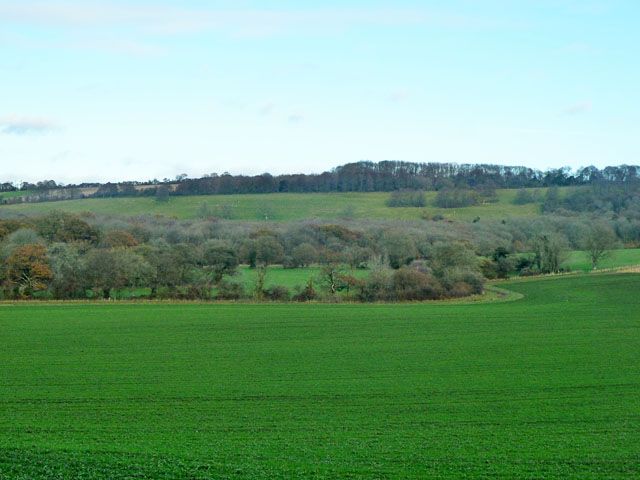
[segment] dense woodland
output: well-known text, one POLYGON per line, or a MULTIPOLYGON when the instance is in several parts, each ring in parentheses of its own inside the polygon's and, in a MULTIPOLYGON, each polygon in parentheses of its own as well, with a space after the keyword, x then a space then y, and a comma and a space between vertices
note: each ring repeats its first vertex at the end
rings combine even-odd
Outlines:
POLYGON ((123 291, 137 290, 142 298, 292 300, 375 301, 427 300, 467 296, 482 292, 485 279, 559 272, 569 249, 583 249, 590 253, 594 267, 614 246, 640 246, 640 203, 632 191, 626 196, 607 190, 580 189, 560 199, 553 188, 541 200, 543 214, 533 218, 509 218, 497 221, 454 222, 444 219, 428 219, 417 221, 342 221, 327 223, 313 221, 281 223, 228 221, 216 218, 181 221, 160 217, 99 217, 91 214, 75 215, 56 211, 40 217, 7 216, 0 221, 0 282, 4 298, 42 298, 73 299, 119 297, 123 291), (270 266, 278 264, 291 269, 315 265, 321 267, 321 271, 295 290, 280 286, 265 287, 270 266), (255 285, 247 287, 235 275, 241 263, 257 270, 255 285), (366 270, 367 276, 355 277, 353 271, 366 270))
MULTIPOLYGON (((531 218, 510 217, 495 221, 454 222, 439 215, 416 221, 379 221, 343 220, 327 223, 312 221, 283 223, 226 221, 205 210, 197 212, 198 220, 182 221, 160 217, 115 218, 90 214, 76 215, 55 211, 41 217, 28 217, 0 211, 0 282, 3 298, 110 298, 135 289, 144 298, 367 301, 427 300, 466 296, 482 292, 485 279, 559 272, 570 249, 587 250, 594 269, 609 250, 617 246, 640 246, 640 183, 636 167, 587 168, 573 173, 565 169, 544 172, 511 167, 364 162, 341 167, 322 175, 237 177, 225 175, 193 180, 180 177, 174 192, 165 185, 139 191, 132 185, 101 185, 96 195, 117 196, 127 187, 129 194, 154 194, 159 202, 171 195, 288 191, 356 191, 391 190, 386 206, 424 208, 426 189, 438 189, 435 206, 456 208, 494 201, 496 187, 519 187, 513 203, 539 205, 541 215, 531 218), (321 272, 293 290, 280 286, 265 287, 270 265, 294 269, 312 265, 321 267, 321 272), (257 269, 256 282, 249 287, 237 279, 238 265, 257 269), (353 276, 358 269, 368 271, 366 276, 353 276), (580 187, 560 191, 558 185, 580 187)), ((31 190, 51 191, 53 184, 27 186, 31 190)))
MULTIPOLYGON (((601 169, 591 166, 574 171, 568 168, 553 169, 544 171, 523 167, 442 163, 414 163, 395 161, 370 162, 364 161, 344 165, 322 174, 289 174, 273 176, 267 173, 255 176, 246 176, 214 173, 198 179, 190 179, 184 174, 172 179, 100 184, 60 185, 51 179, 35 183, 26 182, 17 186, 10 183, 0 183, 0 191, 24 191, 26 196, 14 196, 2 199, 3 203, 14 203, 26 201, 43 201, 93 197, 195 195, 208 194, 232 194, 294 192, 302 193, 319 192, 387 192, 406 189, 414 190, 449 191, 461 192, 462 197, 470 190, 490 195, 492 190, 498 188, 531 188, 538 187, 594 185, 602 183, 620 185, 637 185, 640 181, 640 168, 636 166, 614 166, 601 169), (87 189, 94 189, 90 194, 87 189)), ((472 196, 465 201, 473 203, 472 196)))

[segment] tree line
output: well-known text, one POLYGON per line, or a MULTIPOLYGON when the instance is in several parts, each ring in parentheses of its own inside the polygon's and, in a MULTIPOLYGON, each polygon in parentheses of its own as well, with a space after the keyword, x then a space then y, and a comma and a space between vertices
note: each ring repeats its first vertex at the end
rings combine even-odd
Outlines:
POLYGON ((272 175, 268 173, 252 176, 212 173, 201 178, 191 179, 182 174, 175 179, 151 180, 146 182, 96 183, 87 183, 75 185, 60 185, 50 179, 35 183, 23 183, 19 187, 8 183, 2 184, 0 191, 23 190, 31 195, 1 199, 5 203, 96 197, 175 195, 238 194, 334 192, 369 192, 407 190, 420 190, 466 192, 466 198, 453 200, 457 202, 476 202, 473 192, 488 191, 498 188, 523 188, 571 186, 602 184, 611 185, 638 185, 640 169, 636 166, 611 166, 601 169, 591 166, 578 169, 562 168, 543 171, 525 167, 477 164, 431 163, 416 163, 396 161, 371 162, 363 161, 340 166, 320 174, 294 174, 272 175), (82 193, 85 188, 93 188, 97 190, 90 194, 82 193))

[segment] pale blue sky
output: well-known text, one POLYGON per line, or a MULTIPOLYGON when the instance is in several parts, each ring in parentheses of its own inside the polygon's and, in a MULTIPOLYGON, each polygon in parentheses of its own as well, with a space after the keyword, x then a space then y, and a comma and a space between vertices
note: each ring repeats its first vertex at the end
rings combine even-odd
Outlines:
POLYGON ((67 182, 172 177, 183 172, 195 177, 206 173, 319 172, 350 161, 395 159, 419 162, 433 161, 527 165, 538 168, 640 163, 640 32, 640 2, 635 0, 317 1, 64 1, 0 0, 0 181, 51 179, 67 182))

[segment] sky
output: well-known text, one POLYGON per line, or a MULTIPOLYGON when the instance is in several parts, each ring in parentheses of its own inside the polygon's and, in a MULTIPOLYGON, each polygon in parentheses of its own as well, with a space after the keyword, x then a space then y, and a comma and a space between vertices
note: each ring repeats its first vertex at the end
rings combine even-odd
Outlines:
POLYGON ((298 0, 67 1, 0 0, 0 181, 34 181, 48 179, 65 182, 165 179, 184 173, 191 177, 227 172, 238 174, 321 172, 348 162, 391 160, 525 165, 539 169, 640 163, 640 2, 634 0, 429 0, 418 1, 298 0))

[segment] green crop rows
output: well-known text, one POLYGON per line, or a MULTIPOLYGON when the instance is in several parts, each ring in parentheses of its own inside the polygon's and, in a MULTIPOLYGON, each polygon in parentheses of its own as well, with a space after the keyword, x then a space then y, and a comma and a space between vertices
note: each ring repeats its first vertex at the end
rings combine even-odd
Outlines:
POLYGON ((481 304, 323 305, 115 304, 28 304, 0 305, 0 478, 421 478, 442 476, 500 478, 638 478, 640 474, 640 296, 640 275, 574 276, 507 283, 499 286, 525 295, 518 301, 481 304))

